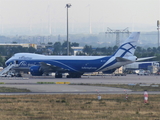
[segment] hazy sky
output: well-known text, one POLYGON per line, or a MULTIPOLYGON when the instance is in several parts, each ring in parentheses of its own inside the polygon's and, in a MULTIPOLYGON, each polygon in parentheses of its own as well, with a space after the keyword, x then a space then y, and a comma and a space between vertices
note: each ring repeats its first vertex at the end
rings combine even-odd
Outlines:
POLYGON ((65 34, 66 30, 66 10, 65 6, 67 3, 71 3, 71 8, 69 8, 69 25, 70 33, 89 33, 90 27, 92 30, 92 32, 97 32, 97 33, 106 31, 108 26, 112 29, 123 29, 129 27, 129 31, 156 31, 156 24, 157 20, 160 20, 160 0, 0 0, 0 28, 1 28, 0 32, 5 34, 6 31, 11 28, 14 29, 14 33, 18 32, 19 28, 22 32, 25 28, 27 35, 27 30, 31 32, 40 31, 36 34, 43 34, 44 30, 48 30, 48 34, 52 28, 52 34, 56 34, 60 31, 65 34))

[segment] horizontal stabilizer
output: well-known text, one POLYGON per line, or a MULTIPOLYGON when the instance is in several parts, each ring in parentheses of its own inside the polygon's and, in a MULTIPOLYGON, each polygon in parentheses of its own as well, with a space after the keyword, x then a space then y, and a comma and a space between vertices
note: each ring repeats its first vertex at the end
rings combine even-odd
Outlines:
POLYGON ((116 57, 116 60, 119 62, 123 62, 130 61, 130 60, 120 57, 116 57))
POLYGON ((136 61, 148 60, 149 59, 156 58, 156 56, 154 56, 150 57, 140 58, 139 57, 136 61))

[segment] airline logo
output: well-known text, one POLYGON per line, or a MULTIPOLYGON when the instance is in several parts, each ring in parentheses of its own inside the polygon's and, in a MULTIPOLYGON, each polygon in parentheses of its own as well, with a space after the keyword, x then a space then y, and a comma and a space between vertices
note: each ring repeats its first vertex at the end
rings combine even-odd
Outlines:
POLYGON ((34 65, 38 65, 35 63, 36 64, 27 63, 26 61, 22 61, 19 63, 19 67, 30 67, 34 65))

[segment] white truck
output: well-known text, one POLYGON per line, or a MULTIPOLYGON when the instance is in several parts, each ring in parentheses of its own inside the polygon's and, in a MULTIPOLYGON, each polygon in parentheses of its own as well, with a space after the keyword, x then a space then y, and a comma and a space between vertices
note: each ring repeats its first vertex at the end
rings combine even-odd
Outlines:
POLYGON ((146 70, 140 69, 138 73, 136 74, 139 75, 150 75, 150 71, 148 70, 146 70))

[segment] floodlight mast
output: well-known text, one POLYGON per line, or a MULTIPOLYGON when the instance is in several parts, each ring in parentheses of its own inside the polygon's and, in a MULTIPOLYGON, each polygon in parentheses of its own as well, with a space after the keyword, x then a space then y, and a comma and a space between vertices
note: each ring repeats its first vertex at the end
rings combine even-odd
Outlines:
POLYGON ((67 5, 66 3, 67 13, 67 54, 69 57, 69 47, 68 34, 68 8, 72 7, 71 6, 71 4, 69 2, 67 5))
POLYGON ((159 20, 157 20, 157 24, 158 36, 158 48, 159 46, 159 20))

